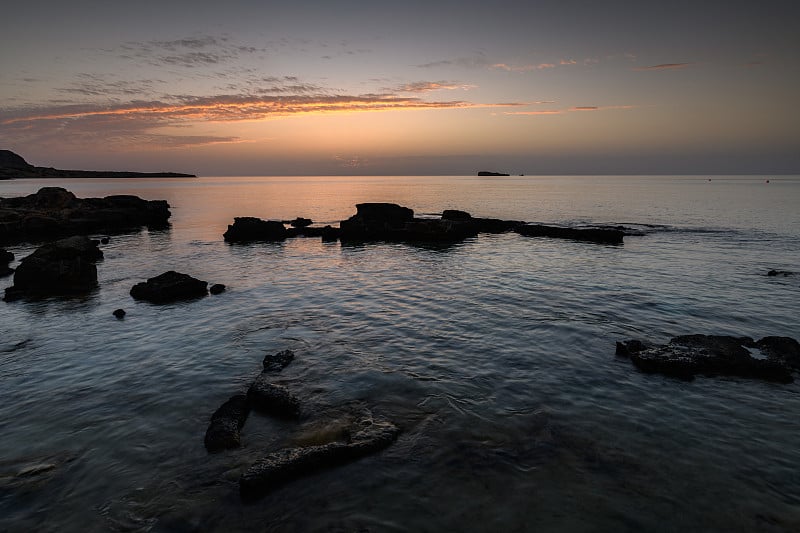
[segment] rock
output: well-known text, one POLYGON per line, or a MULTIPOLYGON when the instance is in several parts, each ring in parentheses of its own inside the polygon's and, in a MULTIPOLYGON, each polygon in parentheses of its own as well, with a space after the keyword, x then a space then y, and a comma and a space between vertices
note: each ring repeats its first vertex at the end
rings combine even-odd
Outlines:
POLYGON ((756 347, 762 351, 767 357, 773 360, 778 361, 800 372, 800 344, 794 339, 789 337, 767 336, 755 343, 756 347))
POLYGON ((793 381, 790 369, 782 358, 790 359, 800 349, 794 339, 777 337, 767 337, 756 343, 748 337, 717 336, 705 335, 686 335, 672 338, 667 345, 653 345, 635 340, 631 340, 617 343, 616 354, 629 357, 636 367, 645 373, 658 373, 687 380, 693 379, 696 375, 715 376, 732 376, 761 379, 774 382, 789 383, 793 381), (759 348, 767 355, 766 359, 753 358, 748 348, 759 348))
POLYGON ((44 241, 77 234, 126 231, 139 228, 143 226, 162 227, 166 225, 170 215, 168 202, 162 200, 148 201, 135 196, 125 195, 109 196, 105 198, 76 198, 74 194, 62 188, 56 187, 44 187, 34 194, 22 197, 0 199, 0 243, 9 243, 25 241, 44 241))
POLYGON ((240 242, 263 241, 280 241, 286 239, 288 235, 283 223, 276 221, 267 221, 252 217, 234 217, 234 225, 229 225, 227 230, 223 235, 225 241, 231 243, 240 242))
POLYGON ((98 248, 96 244, 84 236, 75 236, 43 245, 30 255, 22 259, 14 274, 14 285, 5 290, 5 300, 10 301, 24 297, 39 297, 84 294, 97 287, 97 270, 94 263, 103 257, 103 253, 98 248))
POLYGON ((212 453, 228 449, 240 447, 240 432, 248 416, 250 409, 247 396, 240 394, 232 397, 216 410, 212 416, 204 438, 204 443, 207 450, 212 453))
POLYGON ((0 278, 11 274, 15 271, 7 265, 14 260, 14 254, 0 247, 0 278))
POLYGON ((550 226, 535 224, 526 224, 515 228, 514 230, 521 235, 533 237, 549 237, 585 241, 608 244, 619 244, 623 243, 624 232, 617 229, 591 228, 572 228, 556 226, 550 226))
POLYGON ((112 314, 118 319, 120 319, 120 320, 124 318, 127 312, 123 309, 115 309, 112 314))
POLYGON ((780 276, 785 277, 790 276, 794 274, 794 272, 789 271, 777 270, 773 269, 773 270, 768 271, 767 276, 773 277, 780 276))
POLYGON ((314 222, 310 219, 301 217, 297 217, 297 218, 291 221, 285 222, 295 228, 304 228, 309 226, 314 222))
POLYGON ((402 240, 406 223, 414 221, 413 210, 392 203, 364 203, 356 205, 357 213, 346 220, 340 222, 340 239, 353 241, 364 240, 402 240))
POLYGON ((196 279, 186 274, 169 271, 160 275, 137 284, 131 289, 130 294, 134 299, 149 301, 153 303, 164 303, 201 297, 207 295, 207 282, 196 279))
POLYGON ((252 499, 263 495, 288 482, 324 469, 342 465, 379 451, 391 445, 396 439, 400 430, 389 422, 376 422, 369 419, 351 431, 349 440, 345 442, 334 442, 322 445, 284 449, 267 455, 252 465, 240 478, 240 493, 243 499, 252 499))
POLYGON ((270 377, 270 372, 265 371, 261 373, 248 390, 247 395, 249 404, 254 410, 282 418, 297 418, 300 413, 300 403, 298 399, 292 395, 285 386, 274 384, 269 381, 270 377))
POLYGON ((479 171, 477 176, 484 177, 494 177, 509 176, 509 174, 489 171, 479 171))
POLYGON ((100 240, 101 244, 108 244, 110 241, 109 237, 102 237, 100 240))
POLYGON ((295 356, 291 350, 284 350, 274 354, 267 354, 263 360, 263 372, 279 372, 293 361, 295 356))
POLYGON ((226 287, 224 284, 215 284, 210 287, 209 291, 212 295, 216 295, 220 294, 225 291, 226 287))
POLYGON ((456 210, 444 210, 442 214, 441 218, 445 220, 452 220, 461 221, 472 220, 471 214, 464 211, 456 210))
POLYGON ((335 228, 329 225, 325 225, 321 230, 320 235, 323 242, 333 242, 339 239, 340 233, 340 228, 335 228))

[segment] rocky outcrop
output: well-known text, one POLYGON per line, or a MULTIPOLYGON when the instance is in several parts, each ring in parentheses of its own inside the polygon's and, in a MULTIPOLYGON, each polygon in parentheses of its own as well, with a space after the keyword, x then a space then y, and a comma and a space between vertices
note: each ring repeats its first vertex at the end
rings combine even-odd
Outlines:
POLYGON ((218 295, 222 293, 226 290, 226 286, 223 284, 213 284, 210 288, 209 290, 210 294, 214 295, 218 295))
POLYGON ((8 266, 14 259, 14 254, 0 247, 0 278, 11 274, 15 271, 8 266))
POLYGON ((243 499, 254 499, 286 483, 301 477, 309 475, 323 469, 339 466, 377 452, 391 445, 396 440, 400 429, 388 422, 374 421, 369 418, 362 421, 349 432, 349 438, 345 441, 338 441, 320 445, 284 449, 267 455, 252 465, 240 478, 240 493, 243 499))
POLYGON ((267 221, 253 217, 234 217, 234 225, 229 225, 227 230, 223 235, 225 241, 231 243, 236 243, 258 241, 281 241, 287 238, 288 234, 286 229, 283 223, 278 221, 267 221))
POLYGON ((169 271, 160 275, 137 284, 129 292, 134 299, 148 301, 152 303, 165 303, 201 297, 207 295, 207 282, 199 280, 188 275, 174 271, 169 271))
POLYGON ((99 249, 96 242, 82 236, 75 236, 43 245, 30 255, 22 259, 14 274, 14 285, 5 290, 5 300, 10 301, 25 297, 40 297, 85 294, 97 286, 97 271, 95 262, 103 258, 103 253, 99 249))
POLYGON ((343 242, 380 240, 387 241, 426 242, 440 242, 445 243, 458 242, 482 232, 497 233, 510 230, 523 223, 518 221, 505 221, 497 219, 474 218, 467 212, 455 210, 446 210, 440 219, 424 218, 414 218, 412 210, 395 204, 371 203, 357 205, 357 214, 340 223, 340 238, 343 242))
POLYGON ((197 177, 191 174, 168 172, 146 173, 139 172, 111 171, 62 170, 49 167, 37 167, 28 163, 20 156, 8 150, 0 150, 0 179, 27 178, 110 178, 187 177, 197 177))
POLYGON ((287 221, 283 221, 283 224, 289 225, 295 228, 304 228, 309 226, 313 224, 313 221, 310 219, 302 217, 297 217, 293 220, 287 221))
POLYGON ((623 243, 624 231, 617 229, 595 228, 577 228, 531 224, 526 224, 515 228, 514 231, 521 235, 532 237, 548 237, 593 242, 607 244, 619 244, 623 243))
POLYGON ((204 440, 204 445, 209 452, 213 453, 228 449, 240 447, 240 432, 249 414, 250 408, 246 395, 240 394, 232 397, 213 413, 204 440))
POLYGON ((693 379, 696 375, 715 376, 731 376, 760 379, 781 383, 789 383, 793 381, 790 369, 800 370, 800 347, 796 340, 786 337, 766 337, 757 342, 748 337, 717 336, 709 335, 686 335, 675 337, 666 345, 655 345, 637 340, 617 342, 616 355, 629 357, 634 366, 646 373, 657 373, 687 380, 693 379), (760 350, 765 357, 761 358, 752 357, 751 350, 760 350))
POLYGON ((29 196, 0 199, 0 243, 50 240, 77 234, 102 233, 111 233, 137 229, 143 226, 156 227, 164 227, 168 222, 170 214, 168 202, 161 200, 144 200, 138 197, 129 195, 115 195, 102 198, 76 198, 74 194, 60 187, 46 187, 29 196))

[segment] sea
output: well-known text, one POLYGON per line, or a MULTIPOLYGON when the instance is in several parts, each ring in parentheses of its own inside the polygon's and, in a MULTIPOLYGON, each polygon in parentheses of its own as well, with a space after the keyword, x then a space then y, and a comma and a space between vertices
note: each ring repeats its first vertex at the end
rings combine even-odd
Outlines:
MULTIPOLYGON (((61 186, 84 198, 126 193, 170 202, 172 216, 169 228, 111 235, 98 268, 99 288, 85 297, 0 302, 0 530, 16 532, 156 531, 399 532, 791 532, 800 531, 800 381, 786 385, 732 377, 700 377, 690 382, 640 372, 626 359, 615 356, 615 342, 633 338, 662 343, 679 334, 800 337, 800 176, 468 176, 208 177, 193 179, 25 179, 0 182, 0 197, 30 194, 45 186, 61 186), (317 225, 333 224, 354 214, 360 202, 394 202, 426 217, 457 208, 476 216, 570 225, 597 224, 623 225, 638 231, 617 245, 485 233, 450 246, 375 242, 351 245, 300 237, 277 243, 226 244, 221 235, 238 215, 280 220, 308 217, 317 225), (354 419, 366 416, 393 422, 402 430, 395 444, 379 453, 294 480, 250 503, 239 499, 238 478, 257 459, 282 448, 327 443, 354 419), (297 356, 275 379, 301 400, 302 416, 293 422, 252 413, 242 430, 240 448, 210 455, 202 444, 211 414, 232 395, 244 392, 259 373, 264 355, 288 349, 297 356), (135 301, 128 295, 133 284, 173 269, 228 288, 220 295, 166 305, 135 301), (796 273, 788 276, 767 276, 772 269, 796 273), (122 321, 111 315, 118 307, 128 312, 122 321)), ((8 247, 20 260, 36 248, 25 243, 8 247)))

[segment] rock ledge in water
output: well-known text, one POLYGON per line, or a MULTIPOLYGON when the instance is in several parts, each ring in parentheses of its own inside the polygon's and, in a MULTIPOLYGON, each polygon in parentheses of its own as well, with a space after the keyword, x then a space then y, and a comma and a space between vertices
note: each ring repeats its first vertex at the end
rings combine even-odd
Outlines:
POLYGON ((255 217, 234 217, 234 225, 229 225, 227 230, 223 235, 225 241, 230 243, 260 241, 281 241, 287 239, 288 233, 283 223, 278 221, 263 220, 255 217))
POLYGON ((212 416, 205 436, 204 443, 207 450, 213 453, 228 449, 240 447, 240 432, 248 416, 250 409, 246 395, 240 394, 232 397, 221 406, 212 416))
POLYGON ((376 422, 366 418, 350 434, 350 438, 345 442, 334 442, 322 445, 284 449, 267 455, 252 465, 240 478, 240 493, 243 499, 251 499, 256 498, 292 480, 315 473, 320 470, 345 464, 386 448, 396 440, 400 429, 388 422, 376 422))
POLYGON ((97 269, 94 263, 103 258, 103 253, 99 249, 96 242, 84 236, 75 236, 43 245, 30 255, 22 259, 14 274, 14 285, 5 290, 5 301, 11 301, 25 296, 40 297, 85 294, 97 286, 97 269))
POLYGON ((148 301, 154 303, 165 303, 201 297, 207 295, 207 282, 199 280, 188 275, 174 271, 169 271, 160 275, 137 284, 129 292, 134 299, 148 301))
POLYGON ((733 376, 760 379, 773 382, 788 383, 793 381, 791 369, 800 370, 800 346, 795 339, 787 337, 766 337, 756 342, 748 337, 716 336, 709 335, 686 335, 675 337, 666 345, 656 345, 636 340, 617 342, 616 354, 630 358, 632 363, 640 370, 646 373, 658 373, 687 380, 693 379, 696 375, 715 376, 733 376), (766 358, 756 358, 751 355, 750 349, 759 349, 766 358))
POLYGON ((527 224, 515 228, 515 231, 520 235, 532 237, 548 237, 608 244, 619 244, 623 243, 624 231, 617 229, 595 228, 576 228, 535 224, 527 224))

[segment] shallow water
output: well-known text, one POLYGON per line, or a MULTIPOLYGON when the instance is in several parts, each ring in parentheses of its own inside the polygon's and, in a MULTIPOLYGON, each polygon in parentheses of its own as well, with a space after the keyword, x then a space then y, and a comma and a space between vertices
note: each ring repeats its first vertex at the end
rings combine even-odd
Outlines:
MULTIPOLYGON (((171 229, 113 236, 98 267, 100 289, 83 299, 0 303, 0 529, 15 531, 245 531, 794 531, 800 529, 800 387, 737 379, 699 379, 689 383, 641 373, 614 355, 614 341, 634 337, 664 342, 674 335, 693 333, 800 337, 800 276, 767 278, 770 268, 800 272, 800 178, 792 177, 672 177, 339 177, 335 178, 203 178, 195 180, 22 180, 0 183, 0 196, 27 194, 45 185, 63 185, 82 197, 124 193, 170 201, 173 213, 171 229), (277 244, 226 245, 220 237, 235 215, 282 219, 306 216, 323 225, 347 218, 361 201, 395 201, 424 215, 455 207, 478 215, 531 221, 641 225, 646 234, 616 246, 504 235, 482 235, 450 247, 373 244, 352 247, 300 238, 277 244), (404 432, 385 452, 291 483, 253 504, 240 503, 237 483, 240 472, 266 451, 324 437, 326 423, 367 411, 397 423, 404 432), (242 434, 243 449, 208 456, 202 443, 209 416, 228 397, 244 390, 258 373, 263 355, 288 348, 298 356, 278 377, 302 400, 306 417, 293 423, 251 414, 242 434), (159 307, 131 300, 130 286, 171 268, 229 288, 223 295, 159 307), (121 322, 110 315, 119 306, 129 313, 121 322)), ((23 245, 10 248, 20 259, 35 247, 23 245)))

